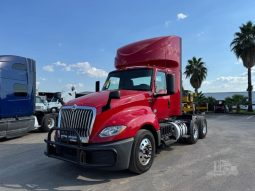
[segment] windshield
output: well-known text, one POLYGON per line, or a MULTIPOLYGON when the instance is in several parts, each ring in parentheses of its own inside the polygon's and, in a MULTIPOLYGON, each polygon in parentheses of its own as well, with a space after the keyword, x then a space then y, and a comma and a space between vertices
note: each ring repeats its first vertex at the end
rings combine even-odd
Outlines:
POLYGON ((36 103, 43 103, 42 99, 40 97, 36 97, 36 103))
POLYGON ((151 89, 151 82, 153 73, 153 69, 127 69, 129 70, 117 71, 116 71, 109 73, 108 77, 104 85, 103 90, 131 90, 150 91, 151 89))
POLYGON ((58 100, 58 98, 54 97, 53 97, 50 102, 57 102, 58 100))

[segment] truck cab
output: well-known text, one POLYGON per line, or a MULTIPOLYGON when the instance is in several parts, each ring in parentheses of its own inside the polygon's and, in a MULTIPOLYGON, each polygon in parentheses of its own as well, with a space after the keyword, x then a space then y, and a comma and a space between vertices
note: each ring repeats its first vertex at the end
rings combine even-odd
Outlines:
POLYGON ((187 115, 182 115, 181 108, 181 38, 173 36, 166 36, 145 40, 130 44, 118 49, 115 61, 116 70, 109 73, 101 91, 90 94, 70 101, 63 106, 60 110, 58 128, 51 129, 46 140, 47 148, 45 153, 47 156, 67 161, 84 166, 98 167, 108 169, 128 169, 133 172, 140 174, 148 170, 152 165, 156 149, 161 145, 169 145, 179 140, 184 140, 193 144, 197 142, 198 138, 205 138, 207 131, 207 126, 205 116, 187 115))
POLYGON ((50 112, 55 113, 59 111, 59 110, 62 106, 61 102, 60 102, 59 98, 53 97, 48 103, 48 109, 50 112))
POLYGON ((36 100, 35 105, 36 103, 35 112, 47 112, 48 110, 47 104, 49 104, 45 102, 40 96, 36 96, 36 100))
POLYGON ((1 55, 0 58, 0 138, 11 138, 23 135, 34 128, 34 119, 33 114, 35 107, 35 76, 36 72, 35 65, 35 61, 29 58, 11 55, 1 55))

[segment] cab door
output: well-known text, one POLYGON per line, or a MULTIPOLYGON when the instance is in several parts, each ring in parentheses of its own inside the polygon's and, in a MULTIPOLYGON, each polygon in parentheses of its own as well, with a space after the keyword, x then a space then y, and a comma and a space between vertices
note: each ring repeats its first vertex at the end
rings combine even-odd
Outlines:
POLYGON ((155 78, 154 83, 155 81, 154 88, 155 88, 154 92, 154 100, 152 106, 153 112, 155 113, 159 120, 170 117, 169 116, 170 108, 171 105, 170 100, 170 95, 167 95, 167 87, 166 74, 164 71, 158 70, 157 72, 156 70, 155 78))

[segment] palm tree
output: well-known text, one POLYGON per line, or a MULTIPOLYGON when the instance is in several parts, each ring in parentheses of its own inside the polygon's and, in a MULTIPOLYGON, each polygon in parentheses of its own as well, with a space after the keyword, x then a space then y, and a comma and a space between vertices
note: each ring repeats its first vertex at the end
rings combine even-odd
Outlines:
POLYGON ((186 75, 186 78, 190 78, 190 83, 195 90, 195 93, 198 94, 198 90, 201 86, 202 82, 206 79, 207 73, 207 69, 204 62, 203 63, 202 58, 198 58, 194 57, 190 60, 188 60, 188 64, 186 65, 184 74, 186 75))
POLYGON ((253 87, 252 86, 251 73, 251 69, 255 64, 255 25, 250 21, 249 21, 245 24, 243 24, 240 28, 239 26, 240 32, 236 32, 234 36, 235 37, 233 41, 232 41, 230 45, 231 47, 231 51, 233 51, 237 57, 237 58, 241 58, 243 62, 243 64, 248 70, 248 89, 247 87, 248 95, 248 103, 249 101, 248 107, 248 111, 252 111, 252 91, 253 87))
POLYGON ((203 91, 200 92, 195 96, 194 101, 199 104, 207 101, 205 95, 201 92, 203 91))
POLYGON ((214 105, 216 101, 216 99, 214 97, 210 96, 206 98, 206 102, 208 103, 208 109, 209 111, 213 111, 214 109, 214 105))
POLYGON ((225 99, 225 103, 228 107, 229 108, 229 112, 232 112, 233 107, 234 103, 233 99, 230 97, 226 97, 225 99))
POLYGON ((194 98, 194 102, 196 106, 196 111, 199 112, 200 112, 201 107, 202 107, 206 106, 208 110, 208 106, 206 102, 206 98, 204 94, 203 95, 202 91, 197 94, 196 95, 194 98))
POLYGON ((240 111, 240 105, 245 105, 246 103, 246 97, 242 95, 241 95, 236 94, 232 96, 232 100, 234 105, 236 105, 236 113, 239 113, 240 111))

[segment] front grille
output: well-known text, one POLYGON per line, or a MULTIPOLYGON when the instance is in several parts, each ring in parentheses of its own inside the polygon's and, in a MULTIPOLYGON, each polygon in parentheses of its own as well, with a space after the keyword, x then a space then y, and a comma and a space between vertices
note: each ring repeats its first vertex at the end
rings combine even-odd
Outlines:
MULTIPOLYGON (((95 117, 95 110, 94 108, 86 107, 75 107, 65 106, 67 107, 63 107, 60 112, 60 116, 59 127, 62 128, 73 129, 77 131, 80 137, 89 137, 92 129, 95 117)), ((74 132, 73 134, 72 132, 67 135, 71 136, 76 136, 74 132)))
POLYGON ((36 106, 36 110, 40 110, 41 108, 41 106, 36 106))

